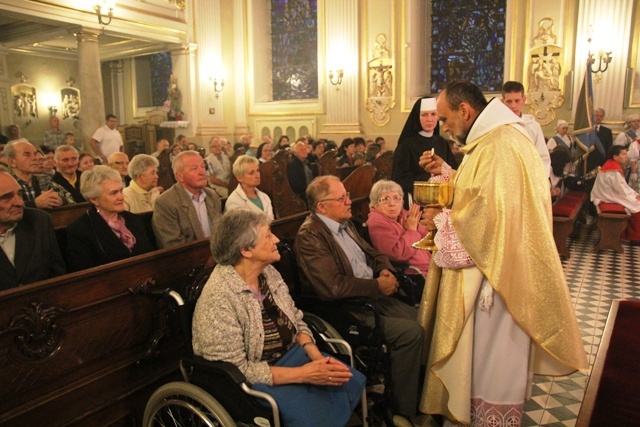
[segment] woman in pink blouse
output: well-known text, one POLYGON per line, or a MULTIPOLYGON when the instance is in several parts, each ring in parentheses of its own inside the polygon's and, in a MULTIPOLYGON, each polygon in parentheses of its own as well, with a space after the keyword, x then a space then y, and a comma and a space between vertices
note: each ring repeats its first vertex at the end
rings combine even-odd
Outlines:
POLYGON ((426 235, 427 231, 420 223, 421 215, 420 206, 413 204, 408 211, 403 208, 403 191, 398 183, 386 180, 380 180, 373 185, 370 195, 370 205, 371 209, 366 223, 368 228, 371 241, 374 247, 393 261, 407 262, 421 271, 425 276, 429 266, 431 256, 428 251, 414 249, 411 245, 426 235))

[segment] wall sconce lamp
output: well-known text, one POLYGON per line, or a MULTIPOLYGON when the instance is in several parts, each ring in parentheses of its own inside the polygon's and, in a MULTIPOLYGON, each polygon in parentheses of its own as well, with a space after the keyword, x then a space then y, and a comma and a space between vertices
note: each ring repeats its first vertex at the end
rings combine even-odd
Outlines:
POLYGON ((55 117, 58 111, 57 106, 52 105, 48 107, 49 113, 50 113, 50 117, 55 117))
POLYGON ((98 0, 94 6, 94 10, 95 10, 98 17, 98 22, 103 28, 111 23, 113 16, 114 4, 114 0, 98 0), (104 15, 102 14, 103 9, 108 12, 104 15))
POLYGON ((604 50, 600 50, 597 54, 591 53, 591 45, 592 39, 590 35, 587 40, 589 44, 588 63, 588 68, 591 73, 596 74, 595 78, 596 82, 600 82, 602 79, 602 73, 606 72, 610 63, 612 60, 612 51, 606 52, 604 50), (598 61, 598 66, 595 68, 596 58, 598 61))
POLYGON ((344 73, 343 69, 339 69, 335 72, 337 72, 337 78, 334 82, 334 72, 333 70, 329 70, 328 76, 331 84, 337 86, 341 85, 344 73))
POLYGON ((219 81, 217 77, 214 77, 209 80, 211 80, 213 85, 213 89, 216 94, 216 98, 219 98, 219 93, 221 93, 224 89, 225 82, 223 78, 222 77, 219 81))

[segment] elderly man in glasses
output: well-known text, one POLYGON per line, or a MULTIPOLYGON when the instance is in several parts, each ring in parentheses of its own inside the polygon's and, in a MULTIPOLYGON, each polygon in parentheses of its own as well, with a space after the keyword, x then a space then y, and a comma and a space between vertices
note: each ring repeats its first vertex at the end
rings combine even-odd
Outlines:
MULTIPOLYGON (((394 270, 387 257, 381 254, 360 237, 350 219, 352 215, 350 195, 337 177, 328 175, 315 178, 305 191, 311 212, 299 230, 294 249, 302 274, 303 285, 323 299, 329 301, 355 297, 363 297, 376 307, 381 315, 382 334, 391 347, 391 366, 395 407, 396 413, 409 417, 416 416, 420 361, 423 342, 423 332, 416 320, 418 310, 392 297, 398 290, 398 283, 393 274, 394 270)), ((363 321, 366 325, 373 326, 374 322, 372 314, 363 310, 352 313, 363 321)))

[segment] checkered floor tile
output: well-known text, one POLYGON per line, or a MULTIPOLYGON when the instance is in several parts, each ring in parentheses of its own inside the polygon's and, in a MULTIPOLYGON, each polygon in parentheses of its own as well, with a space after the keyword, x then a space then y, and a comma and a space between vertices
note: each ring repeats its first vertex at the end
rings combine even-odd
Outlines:
MULTIPOLYGON (((632 247, 623 242, 624 253, 620 254, 610 251, 597 253, 592 250, 597 241, 599 234, 596 228, 582 225, 579 229, 577 238, 569 241, 571 257, 562 261, 576 315, 582 334, 584 347, 592 367, 611 305, 613 300, 640 300, 640 275, 635 274, 640 264, 640 247, 632 247)), ((531 399, 526 402, 522 426, 575 426, 587 382, 589 377, 582 373, 575 373, 567 377, 551 377, 535 376, 531 399)))

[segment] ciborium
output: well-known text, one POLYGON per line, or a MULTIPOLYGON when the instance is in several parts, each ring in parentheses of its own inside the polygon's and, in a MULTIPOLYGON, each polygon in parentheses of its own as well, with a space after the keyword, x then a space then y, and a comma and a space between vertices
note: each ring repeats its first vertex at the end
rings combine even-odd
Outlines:
MULTIPOLYGON (((448 206, 452 203, 453 187, 450 182, 436 182, 416 181, 414 183, 413 200, 423 208, 443 208, 448 206)), ((437 248, 434 242, 434 237, 437 229, 430 229, 424 238, 412 245, 413 248, 435 252, 437 248)))

